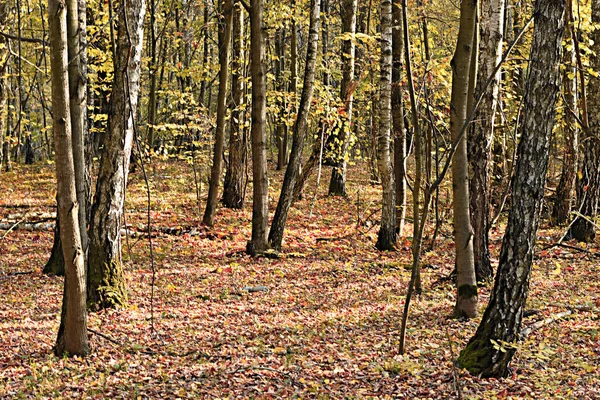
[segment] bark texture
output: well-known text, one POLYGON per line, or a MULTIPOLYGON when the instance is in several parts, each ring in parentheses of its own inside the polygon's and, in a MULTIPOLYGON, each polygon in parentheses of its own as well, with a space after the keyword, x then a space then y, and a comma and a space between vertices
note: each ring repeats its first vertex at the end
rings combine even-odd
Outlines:
POLYGON ((246 130, 243 123, 245 106, 245 96, 244 75, 243 71, 244 67, 244 13, 241 4, 237 3, 233 16, 232 29, 233 41, 232 46, 231 79, 232 93, 229 144, 229 160, 227 166, 224 184, 223 202, 225 207, 237 209, 242 209, 244 201, 244 172, 247 161, 246 151, 247 139, 246 130))
MULTIPOLYGON (((333 168, 329 188, 329 195, 346 195, 346 172, 347 164, 346 160, 349 141, 349 134, 352 122, 353 100, 353 90, 351 87, 354 76, 355 58, 355 44, 354 40, 343 40, 341 47, 342 79, 340 85, 340 97, 344 104, 345 116, 343 125, 340 130, 338 138, 339 156, 339 160, 333 168)), ((357 0, 342 0, 341 4, 342 12, 342 32, 354 35, 356 31, 356 22, 357 0)))
POLYGON ((396 229, 399 235, 402 235, 403 231, 406 213, 406 133, 404 123, 404 111, 402 95, 402 72, 404 68, 402 21, 402 9, 399 4, 392 5, 392 79, 391 108, 393 127, 394 153, 394 175, 396 191, 395 193, 396 209, 396 229))
POLYGON ((211 169, 210 182, 207 202, 203 219, 203 223, 209 226, 213 226, 218 203, 218 195, 222 172, 224 142, 225 136, 225 123, 227 87, 229 76, 229 60, 232 24, 233 0, 224 0, 220 2, 223 20, 219 26, 218 38, 219 42, 219 63, 220 67, 219 76, 219 84, 217 100, 217 111, 215 141, 213 152, 213 163, 211 169))
MULTIPOLYGON (((471 318, 477 315, 477 290, 473 254, 473 232, 471 227, 469 209, 468 165, 467 152, 467 140, 464 136, 460 141, 452 162, 454 223, 457 281, 458 292, 454 316, 471 318)), ((450 128, 453 142, 457 140, 462 127, 466 121, 472 51, 475 51, 472 47, 476 24, 476 0, 464 0, 461 4, 460 23, 456 50, 451 62, 452 70, 452 91, 450 109, 450 128)))
MULTIPOLYGON (((470 171, 469 188, 470 195, 469 208, 473 233, 473 241, 474 263, 477 281, 488 279, 494 276, 490 261, 489 242, 489 222, 491 197, 490 192, 490 164, 496 111, 498 103, 498 94, 502 71, 498 70, 493 81, 484 93, 479 106, 475 113, 468 138, 468 155, 470 171)), ((488 79, 493 73, 502 56, 502 51, 504 23, 505 0, 481 0, 481 9, 479 47, 479 63, 477 81, 475 89, 475 98, 479 98, 488 79)))
POLYGON ((49 10, 52 83, 53 132, 55 141, 58 213, 60 217, 60 226, 62 249, 65 260, 65 279, 61 320, 55 350, 56 355, 66 354, 84 356, 90 353, 87 338, 87 318, 85 285, 86 279, 84 254, 81 241, 78 217, 78 208, 72 138, 69 99, 67 32, 67 6, 63 1, 49 0, 49 10))
POLYGON ((509 374, 509 364, 516 349, 510 345, 518 340, 528 290, 534 248, 543 198, 549 150, 549 140, 554 122, 556 98, 560 88, 560 76, 559 69, 565 0, 537 0, 535 8, 535 28, 530 58, 529 75, 526 84, 521 132, 515 176, 512 185, 512 203, 500 256, 500 262, 492 294, 477 331, 459 357, 460 366, 469 370, 471 374, 486 377, 503 377, 509 374))
POLYGON ((308 131, 308 118, 314 90, 316 59, 318 47, 320 12, 320 0, 312 0, 305 73, 304 76, 304 83, 299 106, 297 118, 293 129, 292 148, 289 163, 285 175, 280 195, 269 234, 269 245, 276 250, 280 250, 288 214, 291 205, 293 200, 293 193, 297 178, 298 178, 304 140, 308 131))
POLYGON ((251 127, 252 149, 253 201, 252 224, 252 236, 247 245, 247 252, 252 255, 256 255, 267 250, 268 246, 267 238, 268 212, 268 188, 266 138, 266 75, 265 52, 265 35, 263 23, 263 0, 251 0, 251 47, 252 61, 251 65, 252 85, 252 117, 251 127))
MULTIPOLYGON (((5 139, 7 112, 6 108, 7 100, 7 86, 6 71, 8 63, 6 61, 8 54, 6 46, 6 38, 0 34, 0 169, 5 161, 4 158, 6 153, 5 150, 5 139)), ((0 5, 0 27, 3 31, 7 20, 9 7, 8 6, 8 2, 2 2, 0 5)))
POLYGON ((391 250, 395 248, 396 242, 396 208, 395 195, 396 189, 391 154, 391 96, 392 74, 392 0, 381 0, 381 46, 379 98, 379 127, 378 150, 379 172, 382 184, 382 212, 381 223, 376 246, 380 250, 391 250))
POLYGON ((117 40, 114 80, 109 108, 108 127, 104 141, 104 149, 100 162, 99 172, 94 200, 91 211, 89 256, 88 261, 88 302, 100 308, 121 306, 127 304, 127 293, 121 255, 121 231, 126 186, 134 133, 134 122, 137 109, 140 80, 141 54, 143 38, 143 22, 146 9, 146 0, 129 0, 121 11, 117 40))

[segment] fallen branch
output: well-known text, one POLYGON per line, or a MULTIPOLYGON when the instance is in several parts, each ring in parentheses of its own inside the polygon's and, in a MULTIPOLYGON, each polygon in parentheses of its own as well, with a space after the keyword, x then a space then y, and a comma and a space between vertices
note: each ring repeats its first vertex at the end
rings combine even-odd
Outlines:
POLYGON ((539 321, 521 330, 521 340, 525 339, 530 333, 542 327, 558 320, 562 318, 572 314, 573 312, 572 310, 568 310, 551 316, 545 319, 539 321))

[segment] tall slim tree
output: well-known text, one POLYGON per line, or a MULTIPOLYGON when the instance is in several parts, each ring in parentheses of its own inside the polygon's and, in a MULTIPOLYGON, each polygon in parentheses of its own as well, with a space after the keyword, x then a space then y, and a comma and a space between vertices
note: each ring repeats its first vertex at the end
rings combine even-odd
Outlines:
MULTIPOLYGON (((7 116, 6 112, 7 98, 7 85, 6 72, 8 64, 8 50, 6 46, 6 38, 0 34, 0 169, 4 163, 5 151, 5 143, 6 121, 7 116)), ((8 6, 8 2, 2 2, 0 5, 0 29, 4 29, 7 20, 9 7, 8 6)))
POLYGON ((108 127, 104 141, 104 150, 101 158, 95 195, 92 207, 89 235, 90 241, 88 263, 88 302, 101 308, 120 306, 127 303, 127 293, 122 263, 121 244, 121 231, 125 193, 130 162, 130 158, 134 136, 134 123, 136 116, 140 84, 141 54, 143 39, 143 24, 146 7, 146 0, 128 0, 120 10, 115 59, 114 79, 110 101, 108 127))
POLYGON ((490 168, 491 150, 497 105, 501 71, 497 71, 492 84, 485 88, 488 79, 495 70, 502 57, 502 49, 504 25, 504 0, 481 0, 481 7, 478 73, 474 97, 479 98, 484 90, 483 96, 473 118, 473 122, 468 137, 468 155, 470 171, 469 176, 469 209, 473 231, 473 242, 474 262, 476 277, 478 281, 491 278, 493 274, 490 261, 489 244, 490 184, 490 168))
POLYGON ((266 139, 266 74, 265 51, 265 35, 263 22, 264 0, 251 0, 250 10, 251 40, 251 55, 252 59, 251 66, 252 88, 252 118, 251 129, 252 149, 253 195, 252 230, 251 239, 246 246, 249 254, 256 255, 268 249, 267 233, 268 219, 268 188, 266 139))
POLYGON ((548 161, 550 136, 554 123, 556 98, 560 88, 560 65, 564 20, 565 0, 537 0, 535 7, 535 25, 523 106, 523 120, 515 174, 512 184, 512 204, 500 255, 500 262, 491 297, 476 333, 459 356, 459 365, 469 370, 471 374, 486 377, 502 377, 508 375, 510 362, 515 352, 514 344, 519 338, 524 308, 527 297, 534 249, 544 194, 545 178, 548 161))
MULTIPOLYGON (((600 142, 597 135, 600 130, 600 117, 597 112, 592 112, 587 115, 588 123, 588 128, 582 140, 584 150, 582 167, 580 168, 581 176, 577 184, 578 203, 580 203, 581 213, 587 218, 577 217, 570 229, 570 234, 580 242, 592 242, 595 237, 595 228, 590 219, 596 216, 600 197, 600 142)), ((600 106, 600 80, 595 77, 590 77, 588 83, 587 100, 588 110, 597 110, 600 106)), ((590 66, 596 71, 600 70, 600 29, 595 29, 592 34, 593 42, 591 47, 590 66)), ((600 1, 592 0, 592 24, 600 24, 600 1)))
POLYGON ((55 141, 58 211, 60 223, 61 240, 65 261, 65 278, 61 319, 55 350, 57 355, 67 354, 83 356, 88 355, 86 295, 85 286, 86 282, 84 252, 81 242, 75 172, 71 126, 71 112, 69 104, 69 89, 67 35, 67 9, 72 9, 61 0, 49 0, 48 6, 50 29, 52 83, 53 131, 55 141))
MULTIPOLYGON (((472 318, 477 315, 477 290, 473 254, 473 234, 470 221, 469 208, 468 168, 467 151, 467 141, 464 136, 460 141, 452 162, 453 198, 455 245, 455 263, 457 274, 457 284, 458 292, 455 310, 455 316, 472 318)), ((457 44, 454 56, 451 62, 452 72, 452 91, 450 109, 450 128, 453 142, 457 140, 462 127, 466 121, 472 53, 472 46, 476 25, 477 0, 466 0, 461 2, 460 21, 457 44)))
MULTIPOLYGON (((349 143, 349 132, 351 131, 353 102, 353 90, 351 87, 354 77, 355 55, 355 41, 351 38, 342 40, 341 49, 341 59, 342 79, 340 85, 340 97, 344 104, 345 118, 338 137, 339 155, 339 160, 333 168, 329 188, 329 195, 346 195, 346 172, 347 164, 346 159, 349 143)), ((357 0, 341 0, 342 16, 342 33, 348 34, 352 36, 356 33, 356 24, 357 0)))
MULTIPOLYGON (((563 63, 565 67, 563 74, 563 96, 564 108, 562 129, 564 142, 563 147, 563 153, 562 168, 559 183, 556 189, 556 196, 552 211, 551 223, 561 225, 568 221, 571 214, 571 209, 575 195, 575 188, 577 173, 579 149, 578 150, 579 138, 579 134, 576 117, 578 109, 577 100, 577 69, 574 42, 571 38, 565 38, 566 45, 563 57, 563 63)), ((567 16, 570 12, 570 3, 568 0, 567 5, 567 16)), ((568 18, 565 23, 570 25, 568 18)))
POLYGON ((232 30, 233 39, 232 48, 231 77, 231 110, 229 144, 229 160, 226 171, 223 194, 223 202, 226 208, 242 209, 244 200, 244 173, 246 162, 247 131, 244 126, 245 93, 244 74, 244 55, 245 51, 244 40, 244 10, 240 2, 236 2, 233 15, 232 30))
POLYGON ((381 23, 381 45, 379 103, 379 141, 378 146, 379 170, 383 190, 381 223, 376 246, 380 250, 391 250, 395 248, 396 242, 396 209, 395 194, 396 190, 391 155, 391 96, 392 74, 392 0, 382 0, 380 13, 381 23))
POLYGON ((233 0, 224 0, 220 2, 221 6, 222 20, 219 26, 218 36, 219 46, 219 63, 220 67, 219 76, 219 84, 217 102, 217 113, 215 139, 213 157, 213 163, 211 169, 210 182, 208 194, 208 198, 203 219, 203 223, 209 226, 213 226, 217 207, 219 190, 222 172, 223 154, 225 135, 227 86, 229 77, 229 60, 232 25, 233 0))
POLYGON ((275 250, 280 250, 284 231, 288 214, 293 198, 293 192, 299 172, 304 140, 308 130, 308 118, 314 90, 316 59, 318 47, 320 12, 320 0, 312 0, 306 61, 303 90, 301 96, 297 119, 294 125, 293 132, 291 155, 284 179, 280 195, 269 234, 269 243, 275 250))
POLYGON ((392 80, 391 107, 393 131, 394 149, 394 175, 396 190, 395 194, 396 202, 396 229, 399 235, 402 235, 406 213, 406 133, 404 123, 404 111, 402 95, 402 72, 404 68, 402 16, 402 8, 400 3, 392 4, 392 80))

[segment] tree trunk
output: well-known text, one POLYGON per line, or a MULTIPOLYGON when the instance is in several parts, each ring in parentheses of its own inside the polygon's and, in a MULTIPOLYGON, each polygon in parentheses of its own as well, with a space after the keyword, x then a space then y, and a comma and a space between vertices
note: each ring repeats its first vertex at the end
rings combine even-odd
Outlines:
MULTIPOLYGON (((571 50, 565 49, 563 57, 563 62, 566 67, 563 76, 563 101, 565 106, 563 128, 564 144, 562 169, 559 183, 556 189, 556 197, 553 208, 551 220, 552 224, 561 225, 566 223, 569 219, 574 198, 578 164, 578 131, 576 117, 578 111, 577 100, 577 82, 576 78, 577 72, 574 44, 572 38, 566 38, 568 45, 571 46, 571 50)), ((571 13, 569 0, 567 3, 567 16, 571 13)), ((570 25, 570 21, 565 23, 570 25)))
POLYGON ((556 98, 560 88, 560 76, 559 69, 565 0, 537 0, 535 10, 535 27, 530 59, 529 74, 525 91, 523 117, 516 169, 512 185, 512 204, 500 255, 500 262, 490 301, 477 331, 459 357, 460 366, 469 370, 471 374, 486 377, 506 377, 510 371, 508 366, 515 352, 514 344, 518 339, 528 290, 534 247, 543 199, 549 149, 549 140, 554 122, 556 98))
POLYGON ((155 127, 157 118, 157 71, 158 69, 157 60, 156 15, 156 0, 150 0, 150 22, 149 26, 150 34, 150 60, 148 70, 150 77, 150 85, 148 97, 148 112, 147 135, 147 142, 150 150, 155 149, 155 127))
MULTIPOLYGON (((69 65, 68 70, 69 76, 70 104, 73 153, 77 199, 79 203, 79 223, 82 247, 85 255, 88 249, 87 220, 87 208, 90 202, 90 194, 86 189, 86 178, 89 174, 85 156, 85 147, 87 108, 87 68, 85 64, 86 59, 85 55, 86 49, 80 45, 86 42, 85 37, 82 41, 81 37, 86 31, 86 20, 85 15, 79 17, 79 4, 77 0, 67 0, 67 20, 69 65)), ((82 7, 85 9, 85 0, 82 7)))
POLYGON ((263 0, 251 0, 251 44, 252 62, 251 66, 252 82, 252 120, 251 127, 252 149, 253 193, 252 234, 251 239, 247 245, 247 252, 252 255, 256 255, 267 250, 268 246, 267 237, 268 213, 268 185, 266 139, 266 75, 263 15, 263 0))
MULTIPOLYGON (((454 224, 457 280, 458 295, 454 313, 456 317, 464 317, 471 318, 477 316, 477 290, 473 256, 473 234, 470 222, 469 207, 467 141, 464 136, 460 141, 452 163, 454 224)), ((450 108, 450 128, 453 142, 457 140, 462 127, 466 121, 472 48, 473 38, 475 33, 477 0, 466 0, 461 3, 460 24, 456 49, 454 56, 451 62, 452 70, 452 92, 450 108)))
POLYGON ((381 223, 376 246, 379 250, 394 250, 396 243, 396 210, 394 173, 391 156, 391 96, 392 74, 392 0, 381 0, 381 41, 379 115, 379 140, 378 144, 379 168, 383 190, 381 223))
POLYGON ((89 353, 87 337, 87 317, 85 283, 86 282, 84 252, 82 248, 78 218, 78 206, 71 134, 71 121, 69 105, 69 93, 67 35, 67 5, 59 1, 49 0, 48 6, 50 29, 52 84, 53 130, 55 141, 58 211, 60 216, 62 248, 65 260, 65 279, 61 317, 61 323, 54 352, 59 356, 63 354, 85 356, 89 353))
MULTIPOLYGON (((7 113, 7 84, 6 71, 8 63, 4 62, 0 65, 0 169, 5 161, 6 152, 5 151, 5 136, 7 124, 6 125, 7 113)), ((8 2, 2 2, 0 5, 0 27, 4 28, 8 15, 8 2)), ((8 50, 6 46, 6 38, 0 34, 0 60, 5 60, 8 55, 8 50)))
POLYGON ((314 85, 319 33, 320 7, 320 0, 312 0, 309 33, 304 81, 297 118, 293 130, 293 135, 290 161, 287 167, 280 195, 269 234, 269 245, 276 250, 280 250, 284 231, 290 206, 293 200, 293 192, 299 172, 304 140, 308 130, 308 118, 314 90, 314 85))
MULTIPOLYGON (((597 112, 593 112, 588 115, 589 128, 581 142, 585 142, 583 164, 581 170, 581 176, 577 185, 578 199, 581 206, 581 213, 590 219, 596 217, 600 194, 600 144, 597 135, 600 130, 600 117, 597 112)), ((578 217, 571 226, 570 232, 571 236, 581 242, 592 242, 595 237, 595 229, 593 224, 586 219, 578 217)), ((600 106, 600 79, 591 75, 588 84, 588 105, 590 110, 598 110, 600 106)), ((596 29, 592 32, 593 43, 590 56, 590 66, 595 71, 600 70, 600 30, 596 29)), ((594 0, 592 4, 592 24, 600 24, 600 1, 594 0)))
POLYGON ((243 126, 243 118, 245 109, 244 94, 244 75, 243 73, 244 63, 243 59, 244 55, 244 23, 243 8, 240 3, 237 3, 233 16, 233 39, 231 68, 232 76, 232 96, 229 144, 229 157, 224 184, 223 202, 225 207, 237 209, 242 209, 244 201, 244 172, 246 164, 246 146, 247 142, 246 131, 243 126))
POLYGON ((403 231, 406 213, 406 133, 404 123, 404 112, 402 96, 402 72, 404 68, 403 55, 402 9, 399 4, 392 6, 393 29, 392 30, 392 82, 391 105, 392 118, 394 135, 394 162, 396 213, 396 231, 401 236, 403 231))
POLYGON ((137 109, 140 80, 141 54, 143 38, 143 23, 146 6, 145 0, 130 0, 121 11, 117 42, 113 89, 110 100, 110 108, 107 134, 104 141, 104 150, 101 158, 95 196, 92 208, 89 234, 90 238, 88 270, 88 302, 100 308, 121 306, 127 304, 127 295, 121 255, 121 231, 125 193, 134 133, 134 123, 137 109))
MULTIPOLYGON (((473 245, 475 272, 477 281, 488 279, 494 276, 490 261, 489 241, 490 189, 490 164, 495 118, 501 74, 500 69, 496 74, 494 80, 483 95, 479 106, 474 115, 468 138, 468 154, 470 171, 469 188, 470 195, 469 204, 469 209, 473 231, 473 245)), ((479 51, 479 65, 475 95, 477 99, 482 93, 483 87, 502 57, 504 0, 482 0, 481 9, 479 51)))
POLYGON ((286 89, 285 81, 283 78, 282 74, 285 67, 285 28, 281 28, 276 32, 275 43, 275 54, 277 58, 275 61, 275 80, 278 94, 277 95, 277 105, 279 110, 277 115, 276 128, 276 137, 278 154, 276 170, 282 170, 287 163, 287 142, 285 139, 287 135, 286 125, 284 121, 286 110, 286 103, 284 97, 284 92, 286 89))
POLYGON ((219 85, 217 103, 217 117, 214 149, 207 203, 203 219, 203 223, 209 226, 213 226, 218 202, 218 194, 222 172, 223 154, 225 134, 225 127, 226 101, 229 65, 229 52, 231 39, 232 25, 232 18, 233 0, 221 0, 221 9, 223 16, 223 20, 219 27, 219 62, 220 66, 219 79, 219 85))
MULTIPOLYGON (((339 151, 339 160, 333 168, 329 188, 329 195, 335 195, 346 196, 346 172, 347 164, 346 159, 349 142, 349 134, 352 122, 353 96, 352 82, 354 78, 355 48, 354 40, 343 40, 341 47, 342 77, 340 88, 340 97, 344 104, 344 109, 345 113, 343 125, 340 130, 338 139, 339 151)), ((356 31, 356 22, 357 0, 342 0, 341 4, 342 12, 342 33, 347 33, 354 35, 356 31)))

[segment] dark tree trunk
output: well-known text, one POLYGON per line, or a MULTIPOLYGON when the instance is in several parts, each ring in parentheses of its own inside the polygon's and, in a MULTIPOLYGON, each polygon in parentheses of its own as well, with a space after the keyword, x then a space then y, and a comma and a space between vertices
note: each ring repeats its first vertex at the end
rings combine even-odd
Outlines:
POLYGON ((401 82, 402 80, 402 72, 404 68, 402 21, 402 8, 397 5, 392 8, 393 27, 392 34, 392 82, 391 105, 394 147, 394 164, 396 207, 396 229, 399 235, 402 235, 406 213, 406 133, 404 123, 404 113, 401 82))
MULTIPOLYGON (((349 142, 348 138, 352 123, 353 91, 351 87, 354 76, 355 52, 355 45, 353 40, 343 40, 341 47, 342 69, 342 80, 340 86, 340 97, 344 104, 345 115, 344 118, 344 126, 340 128, 338 141, 339 145, 339 160, 333 168, 329 188, 329 195, 335 195, 346 196, 346 169, 347 167, 346 158, 349 142)), ((343 0, 341 5, 343 14, 342 23, 342 32, 354 35, 356 31, 356 22, 357 0, 343 0)))
POLYGON ((247 137, 243 122, 245 109, 244 92, 244 76, 243 72, 244 25, 243 8, 240 3, 236 3, 233 19, 233 32, 232 61, 231 65, 232 77, 232 100, 231 109, 229 145, 229 157, 224 184, 223 202, 225 207, 237 209, 242 209, 244 201, 244 172, 247 161, 246 154, 247 137))
POLYGON ((303 143, 308 130, 308 118, 314 90, 315 71, 319 32, 320 8, 320 0, 312 0, 308 44, 303 88, 297 118, 293 130, 293 134, 291 156, 285 175, 281 192, 269 234, 269 242, 270 246, 277 250, 281 249, 282 240, 288 214, 293 198, 293 192, 298 175, 302 156, 303 143))
POLYGON ((513 201, 501 250, 499 267, 490 301, 475 335, 471 339, 458 358, 460 366, 469 370, 471 374, 486 377, 503 377, 509 374, 509 364, 516 350, 511 345, 518 340, 529 284, 533 253, 542 205, 549 150, 549 140, 554 122, 556 98, 560 88, 560 76, 559 69, 565 0, 537 0, 535 10, 535 29, 530 59, 529 74, 525 91, 523 118, 516 170, 512 186, 513 201))
MULTIPOLYGON (((551 222, 557 225, 565 224, 569 219, 574 198, 578 164, 578 131, 576 117, 578 108, 577 103, 577 81, 575 77, 577 73, 574 45, 572 38, 566 41, 571 46, 571 50, 565 50, 563 58, 563 62, 566 68, 563 74, 563 99, 565 106, 563 129, 564 144, 562 169, 559 183, 556 189, 556 197, 553 208, 551 222)), ((572 12, 569 8, 570 3, 568 0, 567 5, 567 16, 572 12)))
POLYGON ((213 155, 213 163, 211 169, 210 182, 206 207, 203 219, 203 223, 209 226, 213 226, 218 202, 218 194, 222 172, 223 154, 225 135, 225 129, 226 99, 229 68, 229 55, 232 27, 232 20, 233 0, 223 0, 221 3, 221 11, 223 16, 223 20, 219 27, 219 62, 220 66, 219 77, 219 84, 217 104, 217 115, 215 141, 213 155))
MULTIPOLYGON (((590 77, 588 85, 588 99, 589 109, 596 111, 589 114, 589 128, 581 142, 585 142, 583 158, 583 164, 581 168, 581 177, 577 184, 577 195, 582 214, 588 218, 596 217, 600 194, 600 142, 597 136, 600 131, 600 116, 597 111, 600 106, 600 80, 596 77, 590 77)), ((571 236, 581 242, 592 242, 595 237, 595 229, 593 223, 584 218, 578 217, 574 222, 570 230, 571 236)), ((600 67, 600 29, 595 29, 592 34, 594 42, 591 48, 590 65, 596 72, 600 67)), ((600 24, 600 1, 594 0, 592 4, 592 24, 600 24)))

